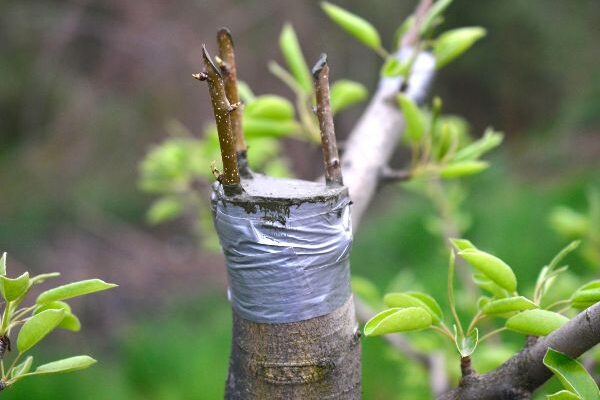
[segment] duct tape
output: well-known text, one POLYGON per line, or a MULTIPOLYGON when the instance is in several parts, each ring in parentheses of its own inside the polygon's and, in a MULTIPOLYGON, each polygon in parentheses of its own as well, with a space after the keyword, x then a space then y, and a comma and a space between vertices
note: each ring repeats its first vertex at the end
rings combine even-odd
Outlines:
POLYGON ((215 225, 225 257, 229 280, 229 296, 232 307, 242 318, 261 323, 282 323, 302 321, 327 314, 342 306, 351 296, 349 264, 349 257, 352 240, 350 202, 345 188, 332 189, 320 184, 295 180, 284 180, 264 177, 262 186, 271 191, 258 197, 249 186, 243 196, 226 197, 219 186, 214 190, 212 200, 215 225), (290 192, 283 194, 283 198, 268 198, 274 193, 282 194, 275 187, 285 187, 290 192))

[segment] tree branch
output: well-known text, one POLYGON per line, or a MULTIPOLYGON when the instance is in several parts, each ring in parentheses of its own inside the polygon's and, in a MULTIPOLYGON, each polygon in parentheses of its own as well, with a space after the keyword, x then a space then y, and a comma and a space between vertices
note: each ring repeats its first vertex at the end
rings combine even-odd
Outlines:
MULTIPOLYGON (((233 41, 230 30, 224 27, 217 32, 217 40, 219 48, 219 56, 220 60, 219 65, 224 78, 225 91, 228 99, 231 104, 240 104, 240 98, 238 93, 237 78, 237 69, 236 65, 233 41)), ((247 148, 244 137, 242 126, 242 109, 239 107, 230 113, 232 131, 235 138, 235 146, 240 173, 244 177, 250 175, 247 163, 247 148)))
POLYGON ((212 105, 218 132, 223 166, 222 183, 225 191, 227 195, 234 195, 241 192, 240 179, 237 163, 236 147, 236 141, 233 135, 230 113, 236 109, 229 102, 226 95, 223 77, 220 71, 213 62, 203 44, 202 50, 205 72, 193 76, 200 80, 206 80, 208 84, 212 105))
POLYGON ((316 112, 319 122, 321 139, 325 168, 325 180, 327 185, 343 185, 342 173, 336 141, 333 118, 333 114, 330 106, 329 75, 329 68, 326 54, 322 54, 314 66, 312 70, 314 80, 316 96, 316 112))
POLYGON ((470 375, 461 380, 460 386, 439 397, 440 400, 493 400, 512 399, 521 400, 530 399, 535 390, 551 377, 551 372, 543 365, 543 358, 549 347, 564 353, 573 358, 577 358, 600 342, 600 303, 597 303, 579 314, 562 327, 549 335, 538 340, 535 344, 525 348, 497 369, 484 375, 470 375))

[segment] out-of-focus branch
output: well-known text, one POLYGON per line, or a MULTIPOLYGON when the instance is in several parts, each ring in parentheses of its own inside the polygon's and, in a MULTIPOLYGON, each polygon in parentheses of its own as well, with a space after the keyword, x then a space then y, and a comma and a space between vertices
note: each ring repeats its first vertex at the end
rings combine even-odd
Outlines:
POLYGON ((432 0, 421 0, 414 14, 415 18, 415 21, 411 27, 407 32, 402 38, 401 45, 403 47, 409 47, 414 46, 418 41, 420 37, 420 31, 423 20, 428 11, 432 5, 432 0))
POLYGON ((329 68, 326 54, 322 54, 312 70, 314 81, 316 97, 316 113, 319 121, 321 140, 325 169, 325 180, 327 185, 343 185, 342 173, 336 140, 333 119, 333 114, 330 106, 329 73, 329 68))
MULTIPOLYGON (((402 87, 406 88, 405 95, 417 102, 423 101, 435 70, 435 59, 430 53, 422 52, 415 58, 409 80, 404 84, 402 77, 382 78, 376 91, 370 103, 349 136, 345 146, 345 151, 342 157, 342 168, 345 177, 344 181, 349 190, 353 203, 352 216, 354 229, 358 226, 362 217, 378 187, 382 172, 388 164, 396 148, 404 127, 404 120, 402 114, 395 101, 396 96, 402 87)), ((403 46, 395 56, 399 59, 406 60, 413 57, 414 47, 414 40, 403 40, 403 46)), ((424 15, 431 6, 431 0, 421 0, 414 15, 424 15)), ((416 19, 411 31, 419 32, 422 17, 416 19)))
POLYGON ((551 377, 552 373, 543 365, 543 359, 549 347, 566 354, 575 359, 592 348, 600 342, 600 303, 597 303, 576 316, 562 327, 549 335, 538 340, 532 345, 525 348, 497 369, 484 375, 470 375, 462 379, 459 386, 438 398, 444 400, 498 400, 505 399, 526 400, 531 399, 532 393, 551 377))

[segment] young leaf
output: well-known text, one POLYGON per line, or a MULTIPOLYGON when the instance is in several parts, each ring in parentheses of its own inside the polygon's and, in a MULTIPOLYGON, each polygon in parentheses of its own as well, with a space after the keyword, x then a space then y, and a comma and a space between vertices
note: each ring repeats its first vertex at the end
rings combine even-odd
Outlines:
POLYGON ((33 360, 33 356, 28 356, 24 361, 14 367, 11 372, 11 377, 14 378, 29 372, 31 368, 33 360))
POLYGON ((300 127, 297 122, 292 120, 288 121, 283 121, 264 119, 260 119, 244 116, 243 119, 244 132, 246 137, 250 139, 265 138, 278 138, 291 135, 299 131, 300 127))
POLYGON ((476 327, 469 335, 465 337, 461 337, 457 334, 455 334, 455 344, 461 356, 462 357, 466 357, 471 355, 475 350, 478 344, 479 336, 478 330, 476 327))
POLYGON ((546 400, 584 400, 579 396, 575 394, 572 392, 566 390, 562 390, 560 391, 546 396, 546 400))
POLYGON ((491 128, 487 128, 484 135, 479 139, 464 147, 458 151, 456 153, 452 158, 453 162, 474 160, 501 144, 503 139, 503 134, 495 131, 491 128))
POLYGON ((582 364, 577 361, 572 359, 566 355, 549 347, 543 360, 544 364, 548 368, 556 375, 566 389, 577 394, 581 398, 587 400, 600 400, 600 393, 594 380, 589 374, 582 364))
POLYGON ((475 250, 477 249, 475 245, 471 242, 469 240, 465 239, 450 238, 449 240, 453 246, 458 251, 460 251, 470 249, 475 250))
POLYGON ((548 272, 550 272, 555 269, 564 258, 569 254, 578 248, 581 242, 580 240, 575 240, 570 243, 566 246, 553 258, 548 266, 548 272))
POLYGON ((60 324, 64 318, 65 314, 65 310, 46 310, 28 319, 22 327, 18 335, 17 344, 18 351, 22 354, 34 346, 60 324))
POLYGON ((400 60, 394 57, 389 57, 382 66, 380 74, 384 77, 400 77, 398 76, 406 77, 409 71, 410 67, 410 62, 400 60))
POLYGON ((164 196, 154 201, 147 212, 147 219, 150 224, 155 225, 174 219, 181 215, 184 210, 184 206, 180 200, 175 196, 164 196))
POLYGON ((294 107, 288 100, 283 97, 275 95, 263 95, 256 98, 244 108, 244 116, 248 118, 257 119, 262 119, 282 121, 294 120, 294 107))
POLYGON ((405 133, 407 137, 411 142, 415 143, 419 141, 425 133, 426 127, 426 121, 425 117, 417 105, 407 96, 401 94, 396 97, 402 110, 406 125, 405 133))
POLYGON ((413 331, 424 329, 428 327, 432 324, 432 319, 430 313, 424 309, 419 307, 409 307, 407 308, 392 308, 381 312, 373 317, 365 325, 364 330, 365 336, 378 336, 390 333, 413 331))
POLYGON ((76 332, 81 329, 81 324, 78 318, 72 313, 71 308, 67 303, 60 301, 55 301, 37 306, 34 311, 34 315, 42 312, 49 309, 60 310, 65 310, 65 316, 61 323, 60 323, 58 327, 63 329, 76 332))
POLYGON ((476 41, 485 36, 486 30, 480 27, 463 27, 444 32, 436 39, 433 51, 436 61, 436 68, 441 68, 459 56, 470 48, 476 41))
MULTIPOLYGON (((576 304, 581 305, 583 304, 587 306, 583 308, 586 308, 600 301, 600 288, 596 288, 594 289, 578 290, 573 294, 571 299, 574 305, 576 304)), ((580 306, 575 308, 581 308, 580 306)))
POLYGON ((40 284, 44 282, 48 279, 49 279, 61 276, 59 272, 52 272, 54 273, 50 273, 40 274, 35 276, 30 279, 30 285, 40 284))
POLYGON ((551 212, 549 220, 551 226, 559 233, 567 237, 583 237, 587 235, 590 229, 590 222, 587 216, 567 207, 561 206, 562 207, 557 207, 551 212))
POLYGON ((400 49, 401 45, 402 38, 415 23, 415 19, 414 15, 409 15, 397 29, 394 34, 393 41, 395 48, 393 49, 397 50, 400 49))
POLYGON ((420 30, 421 35, 427 34, 433 26, 434 22, 441 16, 444 11, 450 4, 453 0, 437 0, 433 5, 428 11, 425 15, 422 22, 420 30))
POLYGON ((557 313, 545 310, 537 309, 530 310, 527 310, 517 314, 506 321, 505 326, 509 329, 522 334, 537 336, 546 336, 570 320, 566 317, 557 313))
POLYGON ((110 283, 107 283, 99 279, 91 279, 72 283, 54 288, 44 292, 39 295, 36 301, 37 304, 42 304, 71 298, 93 293, 117 287, 118 285, 110 283))
POLYGON ((540 307, 530 300, 522 296, 515 296, 517 297, 512 297, 496 300, 490 302, 482 308, 482 312, 487 315, 496 315, 527 310, 539 308, 540 307))
POLYGON ((249 85, 245 82, 241 80, 238 80, 238 90, 239 96, 241 100, 244 104, 246 104, 254 100, 255 96, 252 90, 249 85))
POLYGON ((481 273, 475 273, 473 276, 473 280, 476 285, 483 290, 487 291, 491 294, 496 298, 505 298, 510 296, 510 293, 498 285, 483 274, 481 273))
POLYGON ((336 5, 326 2, 321 3, 322 8, 329 17, 331 19, 351 35, 364 44, 374 50, 380 51, 381 47, 381 42, 379 34, 372 24, 360 17, 336 5))
POLYGON ((443 318, 441 309, 435 300, 431 297, 422 293, 413 292, 411 293, 389 293, 384 296, 384 302, 388 307, 395 308, 420 307, 427 311, 431 315, 433 322, 438 322, 443 318))
POLYGON ((38 367, 31 375, 64 373, 76 371, 88 368, 89 367, 97 362, 96 360, 88 356, 76 356, 45 364, 38 367))
POLYGON ((8 278, 5 276, 0 276, 0 292, 5 300, 9 302, 19 298, 25 293, 26 293, 30 286, 29 284, 30 282, 29 273, 25 272, 20 276, 16 278, 12 279, 8 278))
POLYGON ((293 28, 290 24, 285 24, 281 33, 279 40, 279 44, 289 69, 299 85, 305 92, 310 93, 312 90, 312 81, 309 69, 307 65, 295 32, 293 28))
POLYGON ((471 249, 467 249, 459 252, 458 254, 462 256, 465 260, 477 270, 482 273, 488 278, 495 283, 509 292, 515 292, 517 285, 517 281, 513 271, 506 263, 499 258, 483 251, 471 249))
POLYGON ((440 170, 440 174, 442 178, 450 179, 473 175, 478 173, 488 168, 490 163, 483 161, 476 161, 466 161, 454 163, 445 166, 440 170))
POLYGON ((7 254, 5 251, 0 258, 0 276, 5 276, 6 274, 6 262, 7 254))
POLYGON ((350 106, 363 101, 367 98, 368 94, 367 89, 360 83, 348 80, 339 80, 332 85, 330 95, 330 103, 331 109, 334 114, 350 106))

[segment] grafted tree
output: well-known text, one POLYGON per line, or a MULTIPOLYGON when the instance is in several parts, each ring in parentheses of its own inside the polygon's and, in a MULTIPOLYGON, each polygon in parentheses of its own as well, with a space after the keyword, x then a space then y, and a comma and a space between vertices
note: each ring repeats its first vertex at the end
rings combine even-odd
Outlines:
MULTIPOLYGON (((230 298, 233 308, 233 336, 226 395, 227 399, 360 399, 360 335, 355 315, 366 321, 372 312, 360 301, 356 311, 350 288, 348 257, 351 242, 350 226, 356 230, 379 185, 391 179, 406 179, 406 173, 391 173, 388 164, 407 122, 395 99, 400 94, 408 101, 418 103, 424 99, 436 68, 436 59, 419 45, 419 33, 432 6, 431 0, 422 0, 415 11, 412 24, 404 34, 400 50, 389 58, 410 64, 410 74, 382 78, 369 104, 349 136, 341 160, 338 154, 329 95, 329 66, 323 55, 313 68, 316 108, 324 160, 324 183, 272 178, 251 172, 248 167, 246 150, 237 91, 235 58, 229 30, 218 31, 220 56, 215 63, 203 48, 205 70, 194 77, 208 82, 221 148, 223 167, 213 194, 215 224, 226 258, 230 283, 230 298), (352 202, 351 224, 349 210, 350 198, 352 202)), ((539 339, 530 338, 523 350, 492 372, 480 376, 471 368, 469 355, 462 355, 462 378, 457 388, 449 390, 438 358, 415 350, 400 337, 389 337, 391 343, 430 370, 434 392, 442 399, 526 399, 552 375, 542 362, 549 347, 576 358, 600 342, 600 305, 595 304, 552 333, 539 339)))

